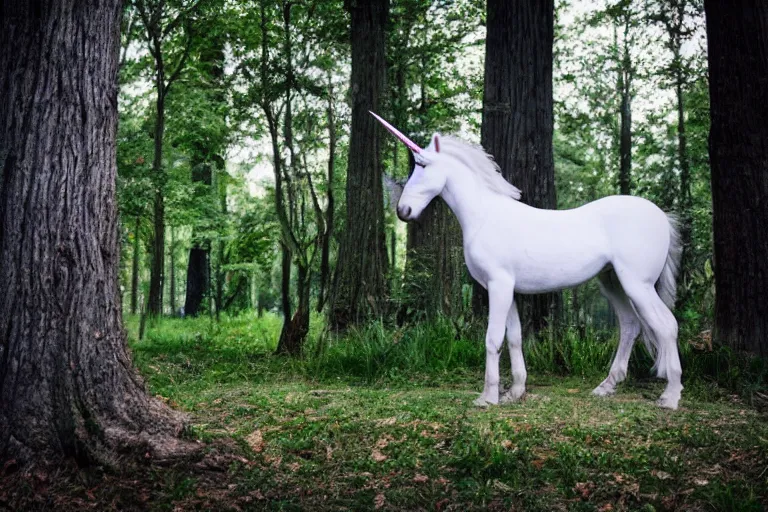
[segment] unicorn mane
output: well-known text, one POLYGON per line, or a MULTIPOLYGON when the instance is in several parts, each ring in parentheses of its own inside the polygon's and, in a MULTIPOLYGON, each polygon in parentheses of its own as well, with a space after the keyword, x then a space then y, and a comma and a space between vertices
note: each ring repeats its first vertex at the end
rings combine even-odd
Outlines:
POLYGON ((458 160, 477 175, 485 186, 492 191, 516 200, 521 199, 521 191, 504 179, 499 166, 492 157, 479 145, 472 144, 453 136, 440 136, 440 153, 450 156, 458 160))

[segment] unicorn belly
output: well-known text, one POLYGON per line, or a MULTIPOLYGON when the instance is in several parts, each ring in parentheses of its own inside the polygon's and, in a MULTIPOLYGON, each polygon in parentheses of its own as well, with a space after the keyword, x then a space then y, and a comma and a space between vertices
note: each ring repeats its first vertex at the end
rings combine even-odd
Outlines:
POLYGON ((576 286, 592 278, 611 264, 610 250, 604 232, 593 223, 580 222, 560 227, 546 227, 546 229, 510 228, 492 236, 480 236, 470 247, 465 246, 465 260, 471 275, 485 287, 490 280, 501 279, 513 281, 516 292, 524 294, 542 293, 576 286))

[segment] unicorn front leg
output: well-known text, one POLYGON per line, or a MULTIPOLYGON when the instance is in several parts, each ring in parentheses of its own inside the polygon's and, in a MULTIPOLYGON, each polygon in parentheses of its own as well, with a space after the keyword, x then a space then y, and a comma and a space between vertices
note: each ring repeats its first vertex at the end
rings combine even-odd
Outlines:
POLYGON ((499 404, 499 357, 504 338, 507 315, 513 303, 514 283, 508 280, 495 280, 488 283, 489 305, 489 322, 486 337, 486 358, 485 381, 483 392, 473 403, 477 406, 484 407, 490 404, 499 404))

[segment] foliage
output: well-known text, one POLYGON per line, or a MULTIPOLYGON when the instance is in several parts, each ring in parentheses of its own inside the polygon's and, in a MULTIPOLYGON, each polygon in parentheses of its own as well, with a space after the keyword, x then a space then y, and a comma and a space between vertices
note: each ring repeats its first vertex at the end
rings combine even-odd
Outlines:
MULTIPOLYGON (((602 400, 588 395, 598 378, 558 377, 531 373, 532 385, 528 398, 519 404, 480 410, 469 405, 483 379, 479 370, 459 375, 433 374, 429 381, 384 377, 370 384, 305 373, 300 361, 273 357, 274 335, 280 328, 280 319, 269 315, 257 322, 250 316, 223 318, 220 325, 205 319, 163 321, 141 342, 131 341, 136 363, 146 376, 153 394, 194 415, 188 436, 208 443, 202 461, 160 468, 150 465, 126 468, 126 474, 68 472, 49 484, 9 478, 0 484, 0 498, 23 510, 36 499, 54 499, 60 510, 71 510, 85 503, 99 507, 165 509, 313 509, 433 508, 554 510, 671 509, 761 510, 768 502, 763 471, 768 461, 768 431, 763 416, 708 382, 687 383, 683 410, 671 414, 655 407, 650 398, 657 396, 661 386, 643 380, 621 387, 618 396, 602 400)), ((403 361, 391 357, 384 362, 391 370, 403 361)), ((131 319, 129 332, 135 333, 135 319, 131 319)), ((484 349, 475 343, 474 351, 480 355, 484 349)))

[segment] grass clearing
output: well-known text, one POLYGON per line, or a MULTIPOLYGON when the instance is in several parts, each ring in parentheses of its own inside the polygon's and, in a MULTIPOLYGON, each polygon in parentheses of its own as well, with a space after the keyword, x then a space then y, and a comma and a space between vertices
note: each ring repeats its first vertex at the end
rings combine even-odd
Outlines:
POLYGON ((279 321, 242 317, 214 326, 206 319, 164 322, 149 330, 145 342, 131 341, 135 362, 147 380, 150 391, 190 414, 189 436, 206 444, 200 459, 173 467, 141 466, 122 476, 104 472, 77 472, 54 483, 27 482, 27 488, 0 486, 0 503, 24 503, 41 510, 493 510, 764 510, 768 504, 768 417, 706 381, 687 383, 679 411, 660 410, 653 405, 664 384, 654 380, 635 380, 621 387, 615 398, 593 398, 589 392, 603 378, 600 374, 563 377, 531 371, 529 392, 524 402, 481 410, 470 405, 482 386, 483 347, 440 330, 390 333, 376 327, 350 339, 327 344, 299 362, 271 356, 279 321), (449 346, 427 347, 429 339, 449 346), (451 353, 449 361, 428 360, 451 353))

